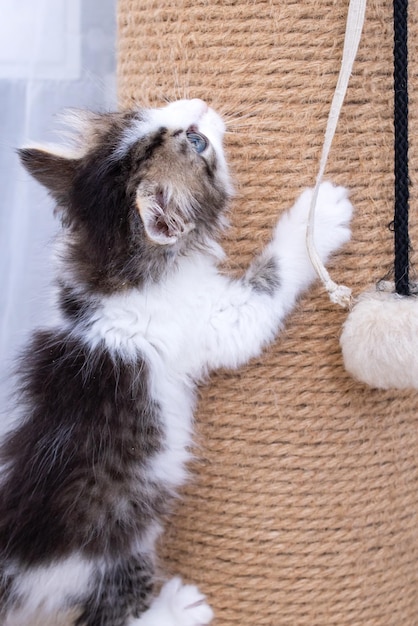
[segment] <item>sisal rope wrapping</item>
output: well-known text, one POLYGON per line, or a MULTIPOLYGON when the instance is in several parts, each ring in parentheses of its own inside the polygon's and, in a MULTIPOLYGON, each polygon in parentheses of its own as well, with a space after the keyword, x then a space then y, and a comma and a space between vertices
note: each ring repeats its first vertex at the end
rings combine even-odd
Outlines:
MULTIPOLYGON (((343 368, 338 339, 346 313, 330 303, 319 284, 302 301, 276 344, 262 357, 236 373, 218 372, 202 391, 197 420, 198 444, 192 479, 163 538, 168 569, 199 585, 208 596, 222 626, 416 626, 418 620, 418 396, 415 392, 377 391, 355 382, 343 368)), ((267 241, 279 214, 292 203, 303 187, 314 185, 330 103, 339 71, 348 3, 338 0, 119 0, 119 92, 122 107, 138 102, 162 105, 162 98, 201 97, 221 111, 244 116, 227 139, 227 151, 238 188, 231 215, 232 226, 225 241, 232 271, 241 270, 267 241)), ((393 111, 392 6, 384 0, 369 0, 362 40, 324 178, 349 186, 356 209, 352 241, 329 267, 336 280, 352 287, 356 295, 391 270, 393 258, 393 234, 387 228, 393 217, 393 111)), ((418 143, 413 131, 418 119, 417 59, 410 55, 410 177, 415 183, 418 165, 418 143)), ((409 0, 409 50, 415 50, 418 42, 418 2, 409 0)), ((411 187, 410 238, 418 242, 416 191, 411 187)))

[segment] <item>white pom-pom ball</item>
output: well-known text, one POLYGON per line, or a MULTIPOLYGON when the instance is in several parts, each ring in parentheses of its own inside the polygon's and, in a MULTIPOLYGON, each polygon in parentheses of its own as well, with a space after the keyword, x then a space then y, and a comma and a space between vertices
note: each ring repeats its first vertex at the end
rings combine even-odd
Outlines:
POLYGON ((373 289, 366 292, 358 298, 344 325, 340 341, 345 367, 353 377, 373 387, 383 389, 395 388, 402 389, 413 388, 418 389, 418 298, 414 296, 400 296, 387 288, 383 291, 373 289))

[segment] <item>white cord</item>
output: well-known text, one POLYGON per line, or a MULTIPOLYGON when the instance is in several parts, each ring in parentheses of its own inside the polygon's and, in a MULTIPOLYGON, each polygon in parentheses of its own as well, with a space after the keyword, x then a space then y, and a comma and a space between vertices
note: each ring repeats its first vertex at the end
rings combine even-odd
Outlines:
POLYGON ((314 244, 314 225, 316 204, 319 189, 327 163, 329 153, 336 129, 357 52, 365 17, 366 0, 350 0, 348 12, 345 39, 341 67, 336 88, 332 102, 327 124, 319 169, 310 208, 306 240, 308 253, 314 268, 329 294, 331 301, 345 307, 349 306, 351 299, 351 291, 347 286, 335 284, 320 259, 314 244))

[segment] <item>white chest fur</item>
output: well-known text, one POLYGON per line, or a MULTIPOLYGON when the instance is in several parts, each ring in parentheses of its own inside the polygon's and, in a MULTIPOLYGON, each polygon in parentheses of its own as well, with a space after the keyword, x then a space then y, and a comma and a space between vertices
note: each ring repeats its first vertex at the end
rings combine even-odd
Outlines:
POLYGON ((195 400, 195 381, 205 369, 205 357, 202 350, 205 331, 217 296, 225 287, 223 278, 217 272, 216 266, 210 257, 197 255, 184 261, 175 273, 164 282, 147 286, 142 290, 131 290, 125 293, 104 298, 96 313, 83 329, 84 340, 93 348, 104 344, 111 353, 119 355, 128 362, 135 362, 140 356, 146 359, 150 373, 150 393, 160 407, 165 430, 165 446, 150 462, 149 469, 154 478, 173 488, 183 483, 186 477, 184 468, 189 456, 195 400))
POLYGON ((205 363, 206 355, 201 352, 202 335, 210 320, 217 302, 228 286, 228 279, 220 275, 212 258, 207 255, 196 255, 180 262, 177 270, 166 279, 158 284, 151 284, 140 290, 133 289, 124 293, 103 298, 97 313, 89 322, 84 332, 87 343, 93 347, 104 343, 109 350, 120 355, 128 361, 135 360, 140 353, 148 359, 152 369, 166 368, 170 374, 198 378, 205 363))

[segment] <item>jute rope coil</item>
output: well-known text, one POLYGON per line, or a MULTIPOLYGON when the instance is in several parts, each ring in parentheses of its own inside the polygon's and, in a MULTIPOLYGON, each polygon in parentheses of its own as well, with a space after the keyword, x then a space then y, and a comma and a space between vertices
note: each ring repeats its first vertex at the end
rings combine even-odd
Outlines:
MULTIPOLYGON (((163 540, 167 568, 200 585, 217 612, 217 624, 232 626, 414 626, 418 625, 418 395, 412 392, 377 391, 355 382, 343 368, 338 339, 346 312, 331 304, 319 285, 303 299, 278 341, 264 356, 237 373, 220 372, 202 392, 197 421, 198 443, 192 479, 163 540)), ((236 118, 227 139, 227 150, 239 191, 231 215, 232 226, 225 243, 232 271, 241 270, 267 240, 278 216, 306 186, 314 185, 329 106, 339 71, 348 3, 337 0, 208 0, 119 0, 119 92, 122 107, 138 102, 162 104, 162 97, 201 97, 236 118)), ((393 234, 386 228, 393 215, 393 155, 392 4, 383 0, 370 0, 358 55, 325 177, 350 187, 356 211, 352 241, 331 267, 333 278, 353 287, 354 296, 392 267, 393 234)), ((414 130, 418 117, 417 60, 410 54, 410 176, 414 184, 418 165, 418 150, 414 130)), ((412 52, 418 43, 418 5, 411 0, 409 12, 409 45, 412 52)), ((411 186, 410 240, 418 241, 415 186, 411 186)))

